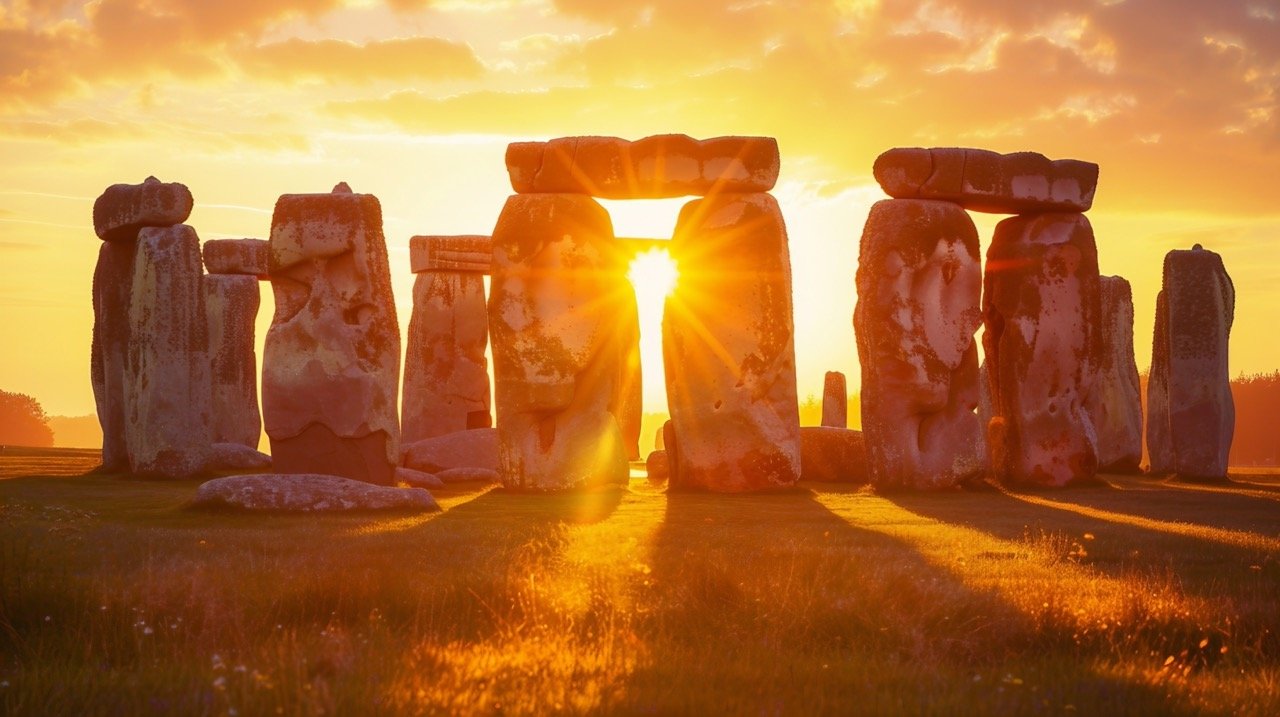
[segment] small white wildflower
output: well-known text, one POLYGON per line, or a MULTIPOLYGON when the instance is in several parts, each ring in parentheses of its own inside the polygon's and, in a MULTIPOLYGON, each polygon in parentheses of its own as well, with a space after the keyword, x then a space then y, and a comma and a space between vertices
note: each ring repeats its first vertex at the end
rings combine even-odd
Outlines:
POLYGON ((44 618, 45 623, 52 622, 52 617, 48 615, 47 614, 44 618))
POLYGON ((247 670, 246 666, 242 664, 235 666, 234 671, 237 673, 245 673, 247 670))
POLYGON ((154 632, 153 628, 149 626, 145 627, 144 626, 143 633, 145 635, 152 635, 154 632))
POLYGON ((225 688, 227 681, 225 676, 219 676, 213 680, 212 684, 215 689, 221 690, 225 688))

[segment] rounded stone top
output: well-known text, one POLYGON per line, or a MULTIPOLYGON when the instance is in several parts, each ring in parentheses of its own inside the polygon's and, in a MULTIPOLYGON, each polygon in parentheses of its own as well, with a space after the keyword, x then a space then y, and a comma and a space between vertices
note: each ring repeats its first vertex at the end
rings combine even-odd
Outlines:
POLYGON ((1203 246, 1199 243, 1197 243, 1193 245, 1192 250, 1195 251, 1203 251, 1203 246))
POLYGON ((349 194, 353 193, 349 185, 344 181, 337 183, 333 189, 331 193, 338 194, 349 194))

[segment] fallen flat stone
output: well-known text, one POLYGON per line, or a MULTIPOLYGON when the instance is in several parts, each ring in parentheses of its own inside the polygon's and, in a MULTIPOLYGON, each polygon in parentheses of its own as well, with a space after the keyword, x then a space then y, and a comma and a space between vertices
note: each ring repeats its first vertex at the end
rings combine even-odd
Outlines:
POLYGON ((846 378, 842 372, 826 372, 824 379, 824 390, 822 404, 822 426, 841 428, 847 428, 848 422, 847 414, 848 408, 848 402, 846 378))
POLYGON ((1128 281, 1119 276, 1102 276, 1100 280, 1101 323, 1099 327, 1102 352, 1097 380, 1086 402, 1086 409, 1092 421, 1097 440, 1099 471, 1107 473, 1136 473, 1141 462, 1143 421, 1139 377, 1134 355, 1133 336, 1134 313, 1131 288, 1128 281))
POLYGON ((646 470, 648 482, 659 485, 668 481, 670 476, 669 465, 669 456, 665 450, 654 450, 646 457, 646 470))
POLYGON ((272 464, 271 456, 240 443, 215 443, 211 446, 206 467, 206 472, 249 470, 256 470, 270 468, 272 464))
POLYGON ((402 467, 397 467, 395 471, 395 476, 397 483, 401 483, 412 487, 433 488, 441 488, 445 486, 445 482, 439 477, 433 474, 402 467))
POLYGON ((313 474, 254 474, 218 478, 199 485, 192 507, 230 507, 253 511, 297 512, 332 512, 370 510, 409 510, 419 512, 433 512, 441 510, 431 494, 423 488, 403 488, 374 485, 333 475, 313 474))
POLYGON ((261 436, 261 416, 258 402, 257 367, 255 344, 255 325, 260 303, 260 291, 257 278, 253 276, 230 274, 212 274, 204 277, 205 305, 208 317, 209 351, 211 386, 211 438, 214 443, 239 443, 256 450, 261 436))
POLYGON ((492 240, 490 236, 474 235, 463 235, 433 236, 413 236, 410 240, 410 267, 412 272, 417 273, 432 271, 471 272, 486 274, 490 273, 492 262, 492 240))
POLYGON ((140 229, 147 227, 163 227, 181 224, 187 220, 193 207, 193 198, 188 188, 180 183, 164 183, 153 177, 148 177, 142 184, 115 184, 107 188, 95 202, 93 210, 94 227, 97 235, 105 241, 134 241, 140 229))
POLYGON ((959 148, 895 148, 882 153, 875 162, 873 172, 878 183, 890 197, 946 200, 975 211, 1014 214, 1041 212, 1085 212, 1091 207, 1096 188, 1099 168, 1094 163, 1071 159, 1053 160, 1034 152, 1003 154, 981 149, 959 148))
POLYGON ((264 280, 268 279, 270 250, 268 241, 260 239, 222 239, 205 241, 202 250, 202 257, 206 271, 210 274, 240 274, 251 275, 264 280))
POLYGON ((262 372, 262 415, 277 470, 282 472, 335 474, 390 486, 400 457, 398 404, 401 344, 378 198, 343 190, 341 185, 331 194, 283 194, 276 203, 270 237, 270 274, 276 308, 265 342, 262 372))
POLYGON ((808 427, 800 427, 801 453, 801 480, 863 484, 869 482, 870 478, 867 462, 867 452, 862 432, 840 427, 808 427))
POLYGON ((498 471, 498 440, 496 427, 456 432, 415 442, 406 445, 403 457, 403 465, 409 468, 439 475, 452 468, 477 468, 498 471))
POLYGON ((513 187, 517 193, 571 193, 611 199, 646 198, 667 198, 691 195, 702 196, 714 193, 744 193, 767 192, 775 185, 779 171, 779 154, 776 139, 769 137, 718 137, 700 141, 684 135, 656 135, 631 142, 617 137, 588 136, 559 138, 546 142, 519 142, 510 144, 505 158, 513 187))
POLYGON ((500 475, 497 471, 483 468, 461 467, 443 470, 436 475, 446 483, 474 482, 495 483, 500 483, 500 475))

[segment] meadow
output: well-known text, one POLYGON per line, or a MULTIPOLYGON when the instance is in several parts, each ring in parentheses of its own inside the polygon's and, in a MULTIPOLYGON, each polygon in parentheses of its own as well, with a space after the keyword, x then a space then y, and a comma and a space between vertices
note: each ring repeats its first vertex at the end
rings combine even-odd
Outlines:
POLYGON ((780 714, 1280 714, 1280 476, 1263 471, 1235 475, 1228 485, 1198 485, 1108 475, 1104 485, 1062 491, 879 495, 862 488, 809 484, 794 493, 744 496, 669 494, 639 476, 625 489, 565 495, 525 495, 481 485, 433 491, 445 511, 436 514, 258 515, 189 509, 197 481, 158 482, 111 475, 77 475, 96 462, 92 452, 45 450, 0 455, 0 713, 33 715, 719 713, 780 714))

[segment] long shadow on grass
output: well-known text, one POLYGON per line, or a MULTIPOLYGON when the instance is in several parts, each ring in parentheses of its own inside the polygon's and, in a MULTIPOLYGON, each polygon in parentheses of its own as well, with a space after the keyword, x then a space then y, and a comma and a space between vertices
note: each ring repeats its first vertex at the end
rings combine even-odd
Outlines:
POLYGON ((1162 694, 1146 687, 1101 676, 1084 666, 1094 657, 1074 640, 1071 625, 1039 625, 993 590, 973 589, 950 571, 928 561, 908 542, 851 524, 805 493, 766 495, 670 494, 653 546, 653 573, 638 631, 650 650, 649 666, 634 673, 631 710, 657 712, 905 712, 1021 711, 1044 704, 1059 710, 1085 693, 1162 704, 1162 694), (994 685, 992 674, 1017 668, 1034 659, 1042 673, 1071 669, 1076 679, 1040 681, 1034 674, 1015 684, 994 685))

